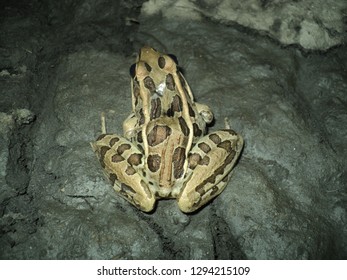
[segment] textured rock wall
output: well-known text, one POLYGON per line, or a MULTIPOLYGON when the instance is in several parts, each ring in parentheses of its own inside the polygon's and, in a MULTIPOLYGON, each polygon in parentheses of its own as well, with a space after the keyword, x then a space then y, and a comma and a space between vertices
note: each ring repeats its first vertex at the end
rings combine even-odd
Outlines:
POLYGON ((346 41, 346 34, 347 2, 343 0, 336 1, 334 0, 321 1, 313 0, 290 1, 286 0, 235 0, 237 1, 223 0, 218 1, 210 0, 195 1, 193 0, 163 1, 151 0, 143 4, 143 12, 148 15, 151 15, 159 13, 170 19, 182 18, 183 20, 200 19, 206 17, 223 24, 237 24, 265 33, 286 45, 297 44, 308 50, 325 50, 337 45, 339 45, 346 41))

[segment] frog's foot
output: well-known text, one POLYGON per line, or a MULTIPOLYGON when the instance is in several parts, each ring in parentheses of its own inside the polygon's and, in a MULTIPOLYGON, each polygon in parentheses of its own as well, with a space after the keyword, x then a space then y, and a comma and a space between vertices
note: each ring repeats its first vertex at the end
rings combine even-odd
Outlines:
POLYGON ((198 209, 207 203, 223 191, 228 181, 228 176, 235 164, 241 152, 243 145, 243 138, 230 129, 226 129, 211 133, 201 138, 192 149, 188 156, 188 167, 186 181, 183 185, 182 191, 177 197, 179 208, 184 212, 192 212, 198 209))

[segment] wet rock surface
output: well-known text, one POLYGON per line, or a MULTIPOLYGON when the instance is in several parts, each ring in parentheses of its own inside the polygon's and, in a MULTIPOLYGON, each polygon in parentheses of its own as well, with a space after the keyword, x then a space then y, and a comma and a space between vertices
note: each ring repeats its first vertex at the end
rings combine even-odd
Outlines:
MULTIPOLYGON (((158 4, 158 12, 148 12, 153 2, 129 1, 116 4, 111 1, 45 1, 7 3, 1 10, 0 89, 0 259, 338 259, 347 257, 346 220, 346 164, 347 110, 346 47, 342 45, 323 52, 313 52, 297 47, 283 45, 257 31, 226 23, 217 17, 212 20, 198 10, 199 17, 173 17, 158 4), (100 166, 89 144, 100 134, 100 113, 105 112, 108 131, 121 134, 123 122, 131 111, 129 66, 134 63, 137 50, 144 45, 150 45, 161 51, 175 54, 197 100, 210 106, 216 119, 211 131, 224 127, 224 118, 228 116, 232 128, 244 137, 246 147, 227 187, 221 195, 197 213, 187 215, 180 212, 174 200, 159 201, 154 213, 146 214, 138 211, 116 194, 104 177, 100 166)), ((299 1, 298 5, 309 5, 310 1, 299 1)), ((338 44, 331 38, 332 45, 338 44)))

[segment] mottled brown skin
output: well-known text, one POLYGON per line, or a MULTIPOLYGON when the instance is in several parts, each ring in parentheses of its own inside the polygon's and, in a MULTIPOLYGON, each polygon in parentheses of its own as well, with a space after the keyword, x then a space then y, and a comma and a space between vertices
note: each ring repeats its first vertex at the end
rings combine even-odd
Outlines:
POLYGON ((242 150, 243 144, 243 138, 226 125, 226 129, 206 134, 206 125, 213 120, 213 114, 207 105, 196 103, 188 84, 172 58, 149 47, 144 47, 140 51, 132 75, 132 114, 123 122, 124 137, 112 134, 107 134, 103 117, 103 134, 99 136, 92 146, 107 176, 118 193, 139 209, 146 212, 152 211, 157 199, 166 198, 176 198, 179 208, 186 213, 195 211, 207 203, 223 191, 228 181, 228 177, 242 150))

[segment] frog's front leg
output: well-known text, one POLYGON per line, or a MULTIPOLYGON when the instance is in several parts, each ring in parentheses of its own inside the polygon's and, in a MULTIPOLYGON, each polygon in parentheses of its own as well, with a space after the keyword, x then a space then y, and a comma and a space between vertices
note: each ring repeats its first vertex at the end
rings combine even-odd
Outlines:
POLYGON ((184 213, 192 212, 204 205, 223 191, 228 181, 229 174, 234 166, 242 150, 243 144, 243 138, 230 129, 226 129, 211 133, 201 138, 192 149, 188 156, 188 167, 186 181, 183 185, 181 192, 177 198, 179 207, 184 213))
POLYGON ((144 174, 144 157, 140 150, 131 142, 123 137, 113 134, 101 134, 98 138, 92 145, 93 149, 97 156, 107 176, 113 185, 113 187, 120 195, 131 203, 136 207, 144 212, 148 212, 152 210, 156 200, 154 195, 148 186, 148 183, 144 174))
POLYGON ((137 132, 138 122, 138 121, 134 113, 131 113, 126 119, 123 123, 123 131, 125 138, 130 139, 135 136, 136 132, 137 132))
POLYGON ((206 123, 209 124, 213 121, 213 114, 211 110, 208 105, 203 104, 195 102, 195 105, 198 111, 198 112, 206 123))

